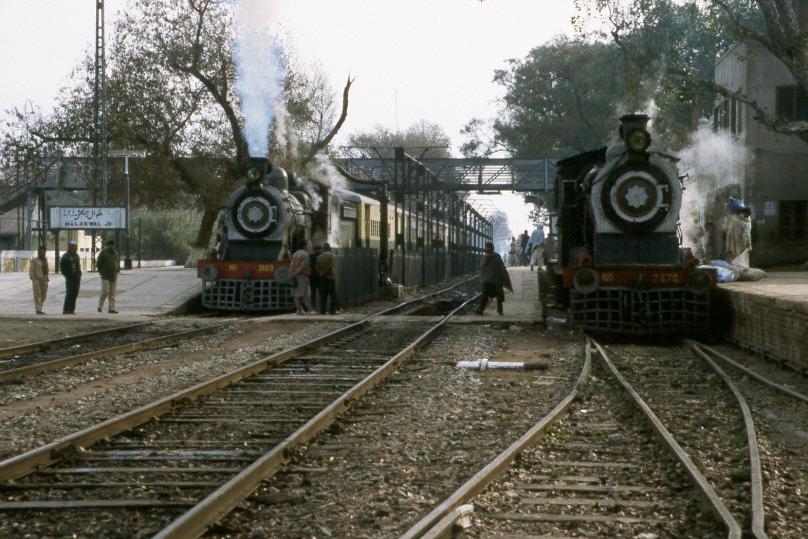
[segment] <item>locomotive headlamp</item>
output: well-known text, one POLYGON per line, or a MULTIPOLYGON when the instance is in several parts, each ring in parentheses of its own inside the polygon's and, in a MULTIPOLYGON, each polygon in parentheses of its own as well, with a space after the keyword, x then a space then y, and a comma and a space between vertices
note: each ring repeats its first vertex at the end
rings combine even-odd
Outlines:
POLYGON ((686 275, 685 284, 687 288, 694 292, 703 292, 710 289, 712 285, 712 281, 709 275, 704 270, 696 269, 686 275))
POLYGON ((627 136, 627 146, 630 152, 644 152, 650 145, 650 135, 646 131, 640 130, 634 130, 627 136))
POLYGON ((267 158, 253 157, 249 157, 249 165, 246 171, 246 177, 249 183, 253 184, 261 182, 266 174, 267 170, 270 166, 267 158))
POLYGON ((636 153, 643 152, 650 146, 651 140, 650 134, 647 127, 650 117, 644 114, 627 114, 620 118, 621 121, 620 134, 629 152, 636 153))

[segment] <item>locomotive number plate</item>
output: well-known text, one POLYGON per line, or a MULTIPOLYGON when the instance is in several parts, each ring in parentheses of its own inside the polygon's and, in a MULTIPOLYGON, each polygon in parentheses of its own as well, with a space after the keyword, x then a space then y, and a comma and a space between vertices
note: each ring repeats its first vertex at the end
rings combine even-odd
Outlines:
POLYGON ((674 285, 679 284, 679 275, 676 273, 657 273, 652 276, 652 284, 657 285, 674 285))

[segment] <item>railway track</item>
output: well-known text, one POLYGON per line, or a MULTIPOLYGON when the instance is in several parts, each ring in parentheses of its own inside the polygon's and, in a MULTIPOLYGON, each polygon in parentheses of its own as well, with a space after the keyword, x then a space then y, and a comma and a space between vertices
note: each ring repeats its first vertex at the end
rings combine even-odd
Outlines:
POLYGON ((787 537, 800 538, 808 536, 808 516, 804 494, 808 489, 808 483, 805 479, 808 475, 808 384, 781 369, 772 369, 769 362, 761 362, 765 374, 743 364, 739 358, 734 358, 712 347, 689 340, 688 344, 696 355, 715 368, 723 371, 740 393, 745 396, 760 432, 760 458, 763 478, 762 509, 766 514, 765 527, 772 537, 787 537), (775 381, 774 377, 789 380, 789 385, 775 381))
MULTIPOLYGON (((294 348, 262 359, 255 363, 11 459, 0 462, 0 479, 4 480, 0 511, 14 514, 13 522, 5 519, 4 530, 41 536, 130 536, 138 531, 159 537, 196 537, 249 494, 261 481, 278 470, 292 450, 328 426, 332 420, 438 334, 448 318, 474 300, 473 296, 434 323, 394 321, 375 323, 386 311, 294 348)), ((387 310, 394 313, 415 302, 387 310)), ((465 283, 440 292, 449 293, 465 283)))
POLYGON ((491 537, 635 537, 645 533, 661 537, 702 536, 716 533, 737 538, 741 536, 741 527, 716 491, 677 441, 609 358, 605 350, 594 342, 601 360, 590 382, 585 367, 577 384, 555 410, 542 419, 526 434, 409 530, 402 538, 491 537), (711 510, 706 514, 698 501, 705 501, 711 510))
POLYGON ((190 329, 184 328, 178 331, 176 326, 155 324, 150 322, 134 324, 9 348, 0 350, 0 383, 11 381, 35 374, 45 372, 83 363, 95 359, 120 354, 150 349, 175 343, 214 331, 235 321, 231 320, 223 323, 216 323, 190 329))

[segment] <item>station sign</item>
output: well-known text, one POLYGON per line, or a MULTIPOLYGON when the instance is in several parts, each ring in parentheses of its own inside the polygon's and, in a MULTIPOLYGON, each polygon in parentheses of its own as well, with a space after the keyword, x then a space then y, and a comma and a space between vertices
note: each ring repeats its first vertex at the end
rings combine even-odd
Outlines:
POLYGON ((100 229, 110 230, 119 229, 126 229, 126 208, 122 207, 50 207, 50 229, 79 229, 83 230, 100 229))

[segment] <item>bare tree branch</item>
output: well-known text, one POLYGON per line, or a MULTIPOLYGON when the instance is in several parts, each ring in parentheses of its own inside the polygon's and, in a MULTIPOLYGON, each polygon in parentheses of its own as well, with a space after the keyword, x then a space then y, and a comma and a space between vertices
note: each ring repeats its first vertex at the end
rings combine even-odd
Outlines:
POLYGON ((302 168, 318 154, 322 150, 326 147, 337 134, 345 121, 347 117, 349 100, 349 93, 351 86, 355 79, 353 79, 349 76, 343 91, 343 97, 342 110, 339 118, 327 135, 322 139, 313 144, 307 156, 301 162, 299 166, 302 168))

